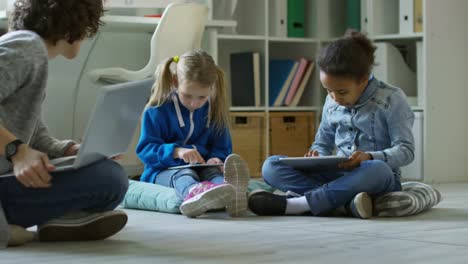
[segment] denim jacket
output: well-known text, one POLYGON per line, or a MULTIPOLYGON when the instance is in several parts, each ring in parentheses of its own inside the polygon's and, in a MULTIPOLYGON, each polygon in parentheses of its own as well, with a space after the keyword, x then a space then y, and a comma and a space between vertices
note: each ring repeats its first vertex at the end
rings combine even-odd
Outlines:
POLYGON ((354 152, 358 150, 370 153, 375 160, 381 160, 386 162, 396 174, 400 175, 399 167, 404 166, 412 162, 414 158, 414 141, 412 130, 414 119, 414 114, 407 102, 406 97, 401 89, 387 84, 372 77, 366 88, 354 106, 346 107, 338 104, 328 95, 323 108, 321 123, 314 142, 310 149, 318 151, 320 155, 331 155, 335 148, 338 156, 349 156, 354 152))

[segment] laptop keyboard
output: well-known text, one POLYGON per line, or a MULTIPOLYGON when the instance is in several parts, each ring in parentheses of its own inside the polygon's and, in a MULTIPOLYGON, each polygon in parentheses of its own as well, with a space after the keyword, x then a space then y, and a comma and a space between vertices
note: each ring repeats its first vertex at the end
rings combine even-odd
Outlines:
POLYGON ((74 160, 65 160, 67 161, 57 162, 59 163, 55 163, 52 165, 59 166, 61 167, 62 166, 74 165, 72 164, 76 161, 74 160))
POLYGON ((75 163, 76 156, 68 156, 70 157, 66 157, 54 159, 50 161, 50 163, 56 166, 64 166, 73 165, 74 161, 75 163))

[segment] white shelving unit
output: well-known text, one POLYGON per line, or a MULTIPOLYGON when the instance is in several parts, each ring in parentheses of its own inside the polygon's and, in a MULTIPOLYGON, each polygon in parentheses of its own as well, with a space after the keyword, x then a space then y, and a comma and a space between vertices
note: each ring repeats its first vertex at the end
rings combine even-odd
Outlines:
MULTIPOLYGON (((468 22, 463 10, 468 10, 468 1, 460 0, 449 1, 423 0, 423 32, 409 33, 399 33, 399 9, 400 1, 414 1, 412 0, 361 0, 361 29, 367 32, 369 37, 377 43, 390 43, 399 49, 409 67, 417 75, 416 100, 409 100, 413 110, 424 117, 422 134, 415 137, 422 137, 421 156, 422 168, 419 177, 410 176, 429 183, 468 180, 468 156, 465 152, 468 146, 465 134, 468 129, 468 123, 462 113, 453 106, 447 108, 445 104, 451 105, 453 100, 463 106, 468 94, 464 78, 466 74, 468 54, 465 50, 468 40, 465 27, 468 22), (450 141, 451 148, 447 149, 445 141, 450 141), (457 92, 466 96, 459 97, 451 92, 457 92), (455 159, 450 153, 457 148, 455 159), (438 60, 445 62, 443 66, 438 60), (451 131, 448 138, 447 130, 451 131)), ((306 57, 313 60, 320 48, 341 36, 346 28, 345 16, 346 8, 342 0, 305 0, 305 38, 287 38, 270 35, 269 23, 274 13, 270 8, 272 0, 239 0, 237 10, 233 19, 239 22, 236 30, 221 31, 218 37, 217 55, 218 63, 225 69, 228 85, 230 81, 229 57, 230 53, 253 51, 261 53, 262 107, 231 107, 232 112, 265 113, 265 157, 269 156, 270 144, 269 135, 270 125, 268 121, 270 114, 278 111, 301 112, 314 112, 318 122, 325 93, 320 84, 316 66, 308 86, 298 107, 268 107, 269 88, 268 64, 271 59, 306 57)), ((224 19, 214 12, 213 19, 224 19)), ((223 1, 213 1, 214 6, 223 1)))

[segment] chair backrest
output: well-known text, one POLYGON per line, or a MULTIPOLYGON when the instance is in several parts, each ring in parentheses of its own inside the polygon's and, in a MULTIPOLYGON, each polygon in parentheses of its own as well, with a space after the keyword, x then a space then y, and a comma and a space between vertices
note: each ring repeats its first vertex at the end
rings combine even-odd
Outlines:
POLYGON ((147 65, 139 71, 141 75, 148 77, 153 75, 157 66, 163 59, 181 54, 187 51, 201 48, 201 42, 208 15, 208 7, 204 5, 193 3, 184 3, 182 4, 170 4, 165 10, 151 40, 151 46, 150 59, 147 65))

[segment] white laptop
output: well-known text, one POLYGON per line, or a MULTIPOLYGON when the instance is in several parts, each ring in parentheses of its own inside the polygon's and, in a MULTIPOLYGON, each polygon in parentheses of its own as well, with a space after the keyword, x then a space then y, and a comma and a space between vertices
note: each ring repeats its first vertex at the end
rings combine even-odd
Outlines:
POLYGON ((279 161, 292 167, 296 169, 307 171, 316 172, 336 171, 339 170, 338 165, 343 162, 347 161, 350 158, 339 156, 315 156, 313 157, 290 157, 280 158, 279 161))
MULTIPOLYGON (((56 172, 81 168, 87 165, 102 159, 117 156, 126 152, 130 144, 135 131, 146 103, 149 98, 154 79, 147 79, 142 81, 136 81, 106 86, 100 88, 93 111, 91 115, 79 150, 76 156, 65 157, 51 160, 51 163, 56 166, 56 172)), ((13 172, 1 175, 0 177, 14 176, 13 172)))

